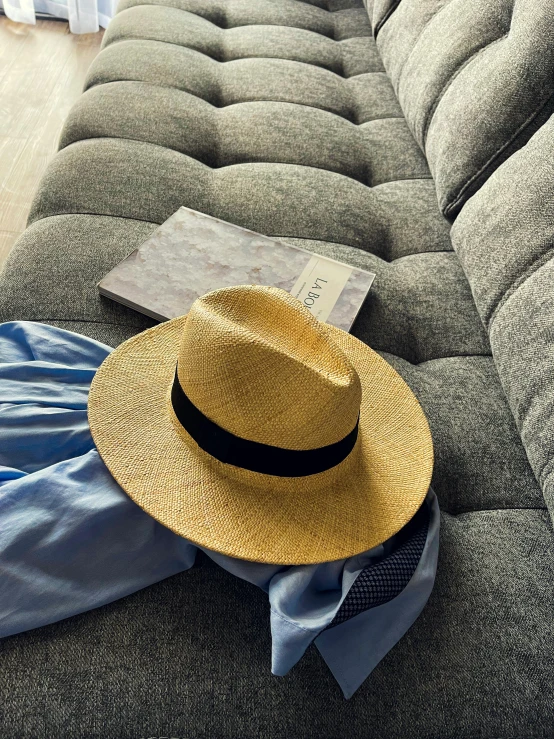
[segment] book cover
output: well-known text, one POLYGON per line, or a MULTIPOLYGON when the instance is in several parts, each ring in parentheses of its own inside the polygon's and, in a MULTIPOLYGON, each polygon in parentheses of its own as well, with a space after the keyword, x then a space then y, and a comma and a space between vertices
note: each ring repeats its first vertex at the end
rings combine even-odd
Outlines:
POLYGON ((160 321, 167 320, 185 314, 197 297, 218 288, 246 284, 269 285, 284 289, 299 299, 318 319, 349 331, 376 275, 259 234, 182 206, 124 260, 107 274, 97 285, 101 294, 160 321))

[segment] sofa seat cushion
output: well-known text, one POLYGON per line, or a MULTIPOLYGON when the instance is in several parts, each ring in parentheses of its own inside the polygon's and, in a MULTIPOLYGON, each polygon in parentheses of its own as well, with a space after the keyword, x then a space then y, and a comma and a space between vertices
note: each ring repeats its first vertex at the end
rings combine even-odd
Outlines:
POLYGON ((371 11, 377 32, 377 45, 412 132, 425 153, 436 182, 441 211, 453 219, 467 200, 502 162, 523 145, 554 111, 554 45, 548 31, 554 23, 554 5, 548 0, 377 0, 371 11))
POLYGON ((367 738, 374 735, 391 739, 453 739, 481 737, 548 737, 551 733, 551 688, 554 677, 551 634, 552 600, 544 584, 554 581, 550 523, 545 510, 501 510, 442 516, 440 554, 435 588, 421 616, 350 701, 345 700, 315 648, 311 647, 297 666, 283 679, 270 675, 271 648, 266 597, 258 589, 202 559, 199 566, 110 605, 64 621, 0 641, 3 735, 31 739, 39 737, 117 737, 121 739, 176 737, 243 739, 367 738))

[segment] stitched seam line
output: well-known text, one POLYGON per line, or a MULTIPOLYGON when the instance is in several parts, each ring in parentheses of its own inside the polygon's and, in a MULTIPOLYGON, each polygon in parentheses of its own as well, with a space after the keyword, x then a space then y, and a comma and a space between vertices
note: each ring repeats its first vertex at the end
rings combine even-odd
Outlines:
POLYGON ((246 159, 230 164, 218 164, 214 166, 187 152, 165 144, 160 144, 144 138, 131 138, 127 136, 119 136, 115 134, 89 135, 85 137, 74 139, 60 145, 59 152, 64 151, 73 145, 88 141, 110 140, 125 141, 160 146, 168 151, 177 153, 193 159, 215 172, 231 166, 237 166, 245 164, 279 164, 306 167, 341 175, 364 185, 369 189, 372 189, 398 182, 409 182, 419 180, 432 180, 431 175, 424 175, 386 180, 375 185, 371 185, 370 170, 370 163, 366 164, 364 176, 356 176, 352 173, 346 173, 338 169, 330 169, 325 166, 292 161, 280 162, 257 159, 246 159))
MULTIPOLYGON (((345 81, 356 79, 360 77, 372 74, 386 74, 385 69, 370 70, 350 75, 345 75, 342 66, 343 55, 341 53, 340 67, 341 65, 341 74, 330 67, 300 59, 293 59, 277 56, 242 56, 230 59, 219 59, 212 56, 204 51, 167 41, 162 41, 150 38, 140 39, 131 39, 120 39, 116 41, 112 45, 119 43, 140 42, 158 43, 185 49, 194 53, 200 54, 216 64, 224 65, 247 60, 275 60, 305 65, 316 68, 335 75, 345 81)), ((174 86, 148 82, 144 81, 145 84, 149 84, 163 89, 174 86)), ((87 89, 102 84, 107 84, 104 82, 97 82, 90 85, 87 89)), ((130 80, 113 80, 116 81, 136 81, 141 82, 142 80, 128 79, 130 80)))
POLYGON ((411 361, 405 357, 388 350, 382 349, 372 343, 372 347, 384 360, 388 357, 399 360, 408 365, 415 368, 423 367, 425 365, 437 362, 444 362, 445 360, 474 359, 486 359, 494 362, 493 357, 491 353, 483 354, 473 353, 450 354, 443 356, 439 356, 419 361, 411 361))
MULTIPOLYGON (((160 223, 146 219, 142 219, 131 216, 117 215, 105 213, 81 212, 57 212, 55 213, 50 213, 47 215, 34 217, 31 221, 30 217, 26 229, 26 230, 31 226, 44 220, 47 218, 66 216, 88 216, 112 218, 120 218, 125 220, 129 220, 142 223, 146 223, 159 226, 161 222, 160 223)), ((14 253, 12 249, 8 258, 14 253)))
POLYGON ((86 323, 102 325, 115 326, 119 328, 133 328, 141 331, 145 330, 144 326, 131 324, 127 324, 122 322, 117 323, 108 321, 91 319, 77 318, 42 317, 39 319, 19 319, 22 320, 28 320, 36 322, 54 321, 58 323, 86 323))
MULTIPOLYGON (((373 189, 368 177, 369 167, 365 167, 365 177, 358 177, 351 173, 348 174, 337 169, 333 169, 315 164, 307 164, 293 161, 285 162, 281 161, 279 162, 256 159, 245 159, 231 164, 227 164, 212 166, 192 155, 188 153, 166 145, 161 145, 151 141, 137 138, 121 137, 113 135, 108 137, 104 136, 89 136, 83 139, 78 139, 66 145, 64 150, 75 144, 87 141, 101 140, 106 138, 121 141, 126 141, 150 144, 156 146, 161 146, 168 151, 183 155, 193 159, 216 172, 220 171, 229 167, 254 164, 271 164, 300 166, 340 175, 365 186, 369 189, 373 189)), ((388 180, 387 182, 380 184, 389 184, 388 180)))
POLYGON ((373 34, 375 39, 376 39, 379 32, 383 26, 390 17, 398 7, 401 1, 402 0, 397 0, 389 9, 385 14, 381 20, 377 24, 374 30, 373 34))
POLYGON ((545 504, 545 507, 529 506, 530 507, 520 506, 508 506, 501 508, 497 507, 491 508, 474 509, 452 513, 441 507, 442 512, 450 516, 455 517, 466 515, 479 514, 493 512, 518 511, 542 511, 548 513, 549 509, 545 504))
POLYGON ((270 609, 272 614, 273 614, 278 618, 285 623, 310 634, 315 633, 322 631, 324 627, 316 627, 308 628, 288 619, 280 614, 271 607, 270 609))
MULTIPOLYGON (((259 23, 248 23, 236 26, 220 25, 211 19, 196 13, 174 6, 166 6, 155 3, 144 2, 126 8, 120 12, 124 13, 138 7, 151 7, 168 8, 192 15, 202 19, 221 31, 231 30, 237 28, 246 28, 256 26, 277 26, 285 28, 297 28, 301 30, 309 31, 325 38, 337 41, 336 36, 335 19, 332 17, 332 28, 329 29, 329 34, 307 28, 286 25, 282 23, 273 23, 269 22, 259 23)), ((310 7, 314 8, 318 11, 331 14, 343 12, 342 10, 332 12, 310 5, 310 7)), ((349 37, 350 38, 356 38, 359 36, 349 37)), ((109 40, 106 45, 110 44, 109 40)), ((118 12, 114 18, 118 16, 118 12)))
MULTIPOLYGON (((254 98, 250 100, 243 100, 223 105, 216 105, 210 100, 196 92, 184 89, 175 85, 161 85, 143 80, 123 79, 108 79, 87 83, 83 94, 96 87, 117 82, 126 82, 139 83, 162 89, 175 89, 198 98, 215 108, 223 108, 243 103, 260 102, 285 103, 286 104, 301 105, 328 112, 356 125, 361 125, 370 121, 395 117, 402 120, 402 115, 394 116, 386 115, 381 118, 371 118, 360 122, 360 117, 358 107, 358 101, 354 95, 351 87, 344 87, 346 115, 318 105, 286 100, 254 98)), ((298 62, 294 60, 285 60, 277 59, 295 64, 306 64, 317 68, 346 82, 367 75, 379 75, 386 76, 385 72, 379 71, 362 73, 349 78, 345 78, 326 68, 319 67, 306 62, 298 62)), ((221 80, 217 79, 214 82, 218 103, 221 99, 221 80)), ((220 62, 210 57, 215 63, 225 64, 230 62, 220 62)))
MULTIPOLYGON (((306 107, 328 113, 357 126, 363 124, 357 123, 358 117, 351 109, 347 111, 350 117, 317 105, 294 101, 256 98, 251 100, 243 100, 219 106, 214 105, 210 101, 196 93, 177 87, 169 87, 163 88, 152 83, 144 82, 141 80, 119 80, 115 79, 110 81, 96 83, 87 88, 87 91, 102 84, 110 84, 114 82, 136 82, 152 86, 156 86, 162 89, 174 89, 179 90, 197 98, 210 105, 215 109, 219 110, 236 105, 252 103, 273 103, 295 105, 306 107)), ((373 118, 361 123, 367 123, 373 120, 383 120, 379 118, 373 118)), ((391 116, 384 116, 383 119, 387 119, 391 116)), ((399 120, 402 117, 398 116, 399 120)))
POLYGON ((554 458, 553 458, 545 462, 538 474, 539 482, 543 488, 546 483, 547 479, 552 472, 554 465, 554 458))
POLYGON ((448 0, 450 1, 447 3, 430 17, 421 30, 412 48, 401 67, 399 71, 397 76, 398 82, 398 88, 400 87, 401 79, 405 68, 417 49, 418 44, 422 36, 432 22, 447 8, 448 8, 452 0, 448 0))
MULTIPOLYGON (((192 52, 194 54, 198 54, 213 62, 223 65, 239 61, 272 59, 307 65, 331 73, 344 80, 348 80, 370 74, 385 74, 384 68, 377 70, 370 70, 351 75, 345 75, 343 67, 344 50, 340 48, 340 54, 339 65, 341 68, 341 74, 327 66, 300 59, 290 59, 285 57, 275 56, 241 56, 233 58, 217 58, 206 51, 179 43, 147 37, 136 38, 132 37, 118 37, 106 45, 102 51, 118 44, 135 43, 141 43, 145 42, 172 46, 192 52)), ((345 41, 332 41, 337 44, 341 44, 345 41)), ((368 36, 366 37, 352 37, 355 38, 372 38, 368 36)), ((165 87, 162 85, 155 85, 161 87, 165 87)), ((347 42, 353 39, 346 39, 347 42)))
MULTIPOLYGON (((173 149, 165 145, 133 138, 108 136, 97 136, 78 140, 66 146, 62 151, 65 152, 72 147, 82 143, 103 141, 126 142, 133 144, 137 143, 149 147, 161 148, 168 152, 177 154, 189 160, 193 160, 203 167, 212 172, 219 172, 225 169, 253 164, 260 165, 277 165, 285 167, 295 167, 326 172, 333 176, 339 176, 356 183, 367 188, 368 192, 374 189, 368 184, 349 174, 328 169, 324 167, 310 164, 303 164, 294 162, 276 161, 256 161, 256 160, 240 162, 214 167, 205 163, 193 155, 173 149)), ((416 179, 430 180, 429 176, 424 178, 412 178, 406 181, 412 181, 416 179)), ((386 182, 374 187, 390 184, 390 182, 386 182)), ((405 180, 397 180, 402 183, 405 180)))
MULTIPOLYGON (((161 148, 166 151, 196 162, 202 167, 213 172, 218 172, 225 169, 249 164, 270 165, 279 165, 285 167, 295 167, 326 172, 333 176, 342 177, 366 188, 370 192, 394 183, 411 182, 428 182, 433 179, 429 176, 403 178, 384 182, 372 186, 350 175, 320 166, 279 161, 248 161, 213 167, 205 163, 193 155, 154 142, 124 137, 108 136, 99 136, 97 137, 88 137, 74 141, 63 148, 57 153, 65 152, 81 143, 105 141, 137 143, 142 146, 161 148)), ((37 198, 42 197, 37 190, 37 198)))
MULTIPOLYGON (((140 223, 146 223, 156 227, 162 224, 159 222, 136 218, 131 216, 117 215, 103 213, 81 212, 67 212, 50 213, 36 218, 28 224, 26 230, 38 223, 49 218, 70 217, 94 217, 118 219, 134 221, 140 223)), ((394 259, 389 262, 373 252, 369 252, 365 249, 347 243, 300 236, 295 236, 290 234, 268 233, 266 237, 280 240, 295 239, 303 241, 313 241, 336 245, 356 249, 363 253, 368 253, 388 264, 392 264, 399 259, 405 259, 407 255, 394 259)), ((441 251, 421 252, 417 254, 428 254, 441 253, 441 251)), ((443 253, 451 254, 453 251, 447 251, 443 253)))
POLYGON ((492 359, 492 354, 490 353, 485 354, 471 353, 462 353, 454 355, 451 354, 440 357, 436 357, 432 359, 429 359, 414 363, 408 361, 397 355, 381 350, 379 354, 388 354, 399 358, 406 362, 412 366, 417 367, 436 362, 440 362, 451 359, 453 360, 457 360, 461 358, 483 358, 492 359))
POLYGON ((530 277, 542 268, 550 259, 554 258, 554 247, 552 247, 530 264, 525 270, 510 286, 503 295, 492 312, 488 321, 489 334, 498 315, 509 300, 530 277))
MULTIPOLYGON (((157 223, 147 219, 142 219, 131 216, 120 215, 116 214, 89 212, 76 212, 62 212, 48 213, 48 215, 41 215, 28 219, 27 228, 48 218, 67 216, 88 216, 112 218, 117 218, 150 224, 161 225, 161 223, 157 223)), ((356 249, 363 253, 368 253, 390 264, 393 262, 388 262, 384 258, 372 253, 366 248, 349 243, 332 241, 322 239, 303 237, 299 237, 292 235, 270 234, 266 234, 269 238, 286 240, 289 239, 297 239, 305 241, 321 241, 327 244, 335 244, 356 249)), ((14 251, 9 254, 8 259, 14 251)))
MULTIPOLYGON (((325 12, 334 15, 346 11, 359 10, 359 6, 354 6, 347 8, 341 8, 334 11, 329 9, 329 4, 327 1, 325 9, 319 6, 309 2, 306 0, 295 0, 296 3, 316 10, 317 11, 325 12)), ((167 6, 156 3, 141 2, 134 5, 129 6, 124 10, 128 10, 134 7, 139 7, 145 5, 156 5, 160 7, 176 7, 174 6, 167 6)), ((213 21, 205 16, 200 15, 191 11, 184 11, 198 16, 213 23, 213 21)), ((123 10, 119 12, 124 12, 123 10)))
POLYGON ((444 255, 455 256, 456 260, 454 261, 459 261, 453 249, 450 250, 442 249, 440 250, 423 252, 419 252, 410 254, 406 254, 402 256, 398 257, 390 262, 391 265, 398 261, 402 261, 411 259, 417 257, 425 256, 444 255))
POLYGON ((456 210, 466 192, 476 180, 486 172, 494 162, 518 137, 543 110, 546 106, 554 100, 554 94, 551 94, 538 106, 518 128, 514 133, 503 145, 499 147, 485 163, 462 187, 453 201, 444 210, 445 215, 450 215, 452 211, 456 210))
POLYGON ((442 87, 426 117, 423 130, 423 148, 425 151, 429 130, 437 109, 443 98, 454 82, 464 69, 465 69, 474 61, 487 49, 505 39, 509 35, 507 33, 492 42, 488 42, 474 51, 458 68, 449 78, 442 87))
MULTIPOLYGON (((158 226, 162 223, 145 219, 141 219, 130 216, 118 215, 103 213, 81 212, 57 212, 37 217, 28 223, 26 230, 35 225, 49 218, 67 217, 94 217, 118 219, 128 220, 158 226)), ((363 253, 368 253, 388 264, 392 264, 395 260, 388 262, 381 257, 361 247, 347 243, 299 236, 295 236, 290 234, 268 233, 266 236, 273 239, 280 240, 294 239, 304 241, 319 241, 326 244, 334 244, 358 250, 363 253)), ((10 255, 16 252, 12 251, 10 255)))
POLYGON ((38 223, 43 220, 53 217, 62 217, 66 216, 71 217, 80 216, 87 217, 91 216, 103 218, 119 218, 125 220, 135 221, 138 223, 146 223, 156 227, 162 224, 161 223, 127 216, 115 216, 107 214, 86 213, 82 212, 77 213, 75 212, 69 212, 67 213, 58 213, 50 215, 46 215, 37 219, 30 223, 20 235, 21 236, 32 226, 36 223, 38 223))

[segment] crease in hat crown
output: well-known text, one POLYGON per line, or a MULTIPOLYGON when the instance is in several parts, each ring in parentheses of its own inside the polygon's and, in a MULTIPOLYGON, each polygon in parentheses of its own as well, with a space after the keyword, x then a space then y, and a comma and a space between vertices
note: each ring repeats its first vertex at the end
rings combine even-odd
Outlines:
POLYGON ((354 427, 358 417, 361 399, 361 383, 356 371, 344 352, 335 344, 316 318, 294 297, 277 287, 238 286, 214 291, 197 299, 189 311, 184 327, 178 355, 178 379, 187 396, 214 423, 237 436, 268 445, 291 449, 314 449, 341 441, 354 427))

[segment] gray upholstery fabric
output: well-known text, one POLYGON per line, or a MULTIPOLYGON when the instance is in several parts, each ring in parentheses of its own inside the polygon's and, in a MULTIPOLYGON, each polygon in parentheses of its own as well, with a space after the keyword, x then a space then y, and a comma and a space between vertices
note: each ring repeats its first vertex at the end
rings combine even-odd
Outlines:
MULTIPOLYGON (((125 338, 155 324, 152 320, 113 301, 100 297, 96 286, 101 277, 130 252, 133 244, 139 245, 151 232, 156 225, 139 221, 82 215, 72 215, 45 219, 28 228, 21 238, 2 275, 2 319, 14 318, 47 322, 66 321, 129 328, 130 332, 125 338)), ((115 345, 117 338, 106 335, 106 343, 115 345)))
MULTIPOLYGON (((377 45, 414 136, 425 152, 436 183, 441 211, 453 218, 462 206, 504 159, 525 143, 554 110, 554 45, 548 31, 554 23, 554 6, 550 0, 401 0, 380 27, 377 45)), ((380 16, 376 4, 373 13, 378 24, 380 16)), ((392 9, 391 3, 385 3, 384 8, 392 9)))
POLYGON ((497 170, 481 191, 470 200, 453 228, 454 244, 469 279, 481 317, 490 334, 492 349, 499 373, 536 476, 541 483, 550 510, 554 514, 554 161, 554 117, 535 134, 528 144, 497 170))
POLYGON ((374 37, 376 38, 381 28, 398 6, 401 0, 369 0, 365 3, 372 28, 374 37))
MULTIPOLYGON (((100 297, 96 285, 101 278, 148 235, 156 225, 135 220, 102 216, 67 215, 41 219, 28 228, 6 268, 0 305, 9 306, 10 316, 16 315, 29 320, 88 321, 98 324, 123 324, 137 331, 152 325, 151 320, 110 300, 100 297), (71 244, 71 260, 58 248, 61 240, 71 244), (41 260, 36 260, 40 248, 41 260)), ((356 323, 356 333, 376 349, 395 354, 415 363, 451 355, 489 354, 488 338, 474 306, 469 288, 457 259, 452 252, 434 252, 401 257, 390 263, 372 253, 322 241, 288 238, 291 242, 303 247, 376 272, 377 279, 356 323), (401 314, 402 330, 398 329, 401 314)))
POLYGON ((419 619, 350 701, 346 702, 314 648, 310 648, 298 666, 283 679, 270 675, 270 645, 266 596, 255 588, 201 559, 201 566, 95 611, 0 642, 1 722, 3 736, 27 739, 62 737, 94 739, 187 738, 294 739, 396 737, 451 739, 552 737, 552 599, 544 583, 553 583, 552 533, 546 511, 497 510, 442 517, 438 577, 430 600, 419 619))
MULTIPOLYGON (((75 737, 265 737, 269 739, 398 737, 404 739, 551 736, 552 634, 552 530, 541 489, 530 466, 491 354, 489 338, 437 204, 435 186, 378 57, 361 0, 164 0, 146 3, 124 0, 88 76, 87 90, 70 114, 61 137, 61 148, 38 189, 27 229, 19 240, 0 279, 0 320, 28 319, 48 322, 115 345, 153 323, 147 318, 98 296, 96 282, 177 208, 185 205, 371 270, 378 276, 353 330, 356 335, 382 353, 406 379, 422 403, 433 431, 436 460, 433 482, 443 513, 438 581, 429 604, 418 621, 348 703, 313 649, 286 678, 271 677, 266 596, 207 563, 107 607, 0 642, 0 735, 26 738, 75 737)), ((375 0, 374 11, 385 14, 392 4, 375 0)), ((384 22, 380 37, 401 7, 384 22)))
MULTIPOLYGON (((440 500, 441 509, 455 514, 486 509, 507 508, 544 508, 544 500, 536 480, 530 468, 492 359, 488 357, 448 357, 413 366, 385 353, 385 358, 398 370, 417 395, 427 415, 435 442, 435 464, 432 485, 440 500)), ((554 588, 551 592, 554 606, 554 588)))

